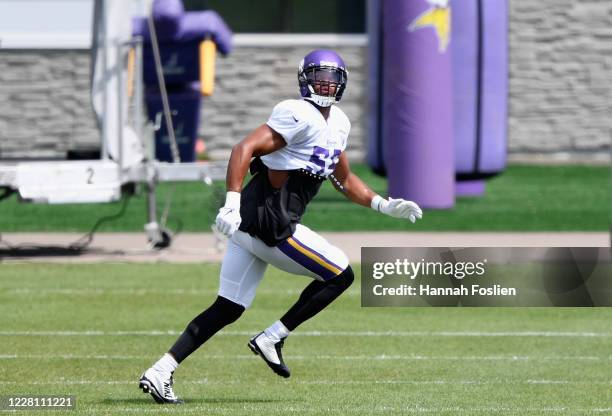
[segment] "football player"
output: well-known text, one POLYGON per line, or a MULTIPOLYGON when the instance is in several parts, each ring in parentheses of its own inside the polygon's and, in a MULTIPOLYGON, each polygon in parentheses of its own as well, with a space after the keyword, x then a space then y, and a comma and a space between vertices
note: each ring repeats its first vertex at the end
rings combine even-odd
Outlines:
POLYGON ((298 67, 298 82, 302 98, 283 101, 275 106, 267 122, 257 128, 232 149, 227 172, 227 192, 225 204, 219 211, 216 221, 217 230, 230 237, 221 269, 218 296, 212 305, 192 320, 167 353, 142 375, 138 386, 160 403, 180 403, 173 391, 173 373, 180 363, 223 327, 237 320, 249 305, 269 263, 289 273, 308 276, 312 278, 295 303, 280 319, 248 341, 248 347, 256 354, 278 375, 289 378, 291 372, 283 360, 282 349, 285 339, 301 324, 325 308, 352 284, 354 276, 345 253, 299 222, 303 213, 323 182, 329 178, 337 189, 353 202, 397 218, 406 218, 413 222, 422 216, 421 209, 413 202, 400 199, 387 199, 376 194, 350 170, 345 150, 351 125, 343 111, 334 104, 340 101, 347 85, 347 68, 342 58, 333 50, 315 50, 304 57, 298 67), (242 184, 249 168, 252 175, 250 182, 242 189, 242 184))

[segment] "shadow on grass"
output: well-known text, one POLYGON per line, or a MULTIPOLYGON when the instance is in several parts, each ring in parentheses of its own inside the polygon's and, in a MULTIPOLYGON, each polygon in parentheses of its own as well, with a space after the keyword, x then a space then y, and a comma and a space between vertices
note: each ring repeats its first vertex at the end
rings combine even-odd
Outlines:
MULTIPOLYGON (((275 399, 251 397, 204 397, 200 398, 188 397, 180 397, 184 402, 182 405, 198 404, 202 405, 211 404, 232 404, 247 403, 260 404, 282 402, 287 403, 287 399, 275 399)), ((110 405, 148 405, 155 406, 160 404, 155 403, 151 397, 144 396, 140 398, 107 398, 98 402, 99 404, 110 405)))
POLYGON ((84 247, 70 246, 25 245, 21 245, 19 246, 11 246, 7 248, 0 248, 0 261, 4 259, 26 259, 33 258, 56 257, 74 257, 87 254, 108 255, 124 255, 124 251, 118 250, 90 249, 84 247))

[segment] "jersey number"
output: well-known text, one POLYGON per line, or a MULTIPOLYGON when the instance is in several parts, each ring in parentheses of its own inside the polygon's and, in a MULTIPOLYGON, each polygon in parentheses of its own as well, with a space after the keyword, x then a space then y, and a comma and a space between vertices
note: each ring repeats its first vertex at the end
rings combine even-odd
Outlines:
POLYGON ((323 175, 326 169, 326 168, 332 171, 335 169, 341 150, 335 149, 333 150, 333 154, 330 160, 330 152, 328 149, 317 146, 314 146, 313 153, 310 158, 310 162, 311 162, 318 166, 320 169, 314 171, 310 166, 308 170, 318 175, 323 175), (328 162, 331 162, 328 167, 327 164, 328 162))

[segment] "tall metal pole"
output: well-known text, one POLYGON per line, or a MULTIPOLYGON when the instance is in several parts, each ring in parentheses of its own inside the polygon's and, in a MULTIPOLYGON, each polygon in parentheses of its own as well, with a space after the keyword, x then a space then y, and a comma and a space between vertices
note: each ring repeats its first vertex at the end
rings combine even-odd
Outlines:
MULTIPOLYGON (((108 130, 107 126, 108 122, 108 104, 107 89, 104 87, 102 94, 103 103, 102 108, 101 143, 101 157, 104 161, 109 159, 109 153, 107 135, 108 130)), ((103 44, 98 46, 102 48, 102 74, 106 74, 108 65, 107 50, 107 12, 107 3, 103 1, 101 9, 102 16, 101 20, 102 24, 102 34, 99 38, 103 44)))
POLYGON ((124 128, 123 124, 124 120, 123 110, 124 104, 123 95, 126 93, 123 89, 123 45, 119 42, 115 43, 117 57, 116 68, 117 78, 118 122, 118 161, 120 172, 123 168, 123 156, 124 151, 123 147, 123 132, 124 128))
POLYGON ((155 66, 159 84, 161 97, 162 101, 163 111, 165 118, 167 130, 170 140, 170 145, 174 163, 180 163, 180 155, 174 130, 168 98, 163 71, 158 41, 154 24, 152 10, 148 15, 147 21, 151 38, 151 43, 155 62, 155 66))

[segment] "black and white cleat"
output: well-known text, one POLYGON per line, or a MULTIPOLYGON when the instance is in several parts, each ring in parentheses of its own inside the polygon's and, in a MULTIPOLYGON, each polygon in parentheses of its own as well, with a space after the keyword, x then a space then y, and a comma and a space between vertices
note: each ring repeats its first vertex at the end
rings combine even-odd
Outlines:
POLYGON ((139 381, 139 388, 145 393, 150 394, 157 403, 164 404, 180 404, 184 402, 174 395, 173 388, 174 381, 172 373, 168 374, 165 374, 150 367, 141 377, 139 381))
POLYGON ((274 372, 280 376, 286 378, 290 377, 290 370, 284 363, 281 350, 284 344, 284 338, 278 341, 273 340, 264 333, 266 332, 262 332, 251 338, 248 344, 248 346, 254 354, 259 355, 274 372))

